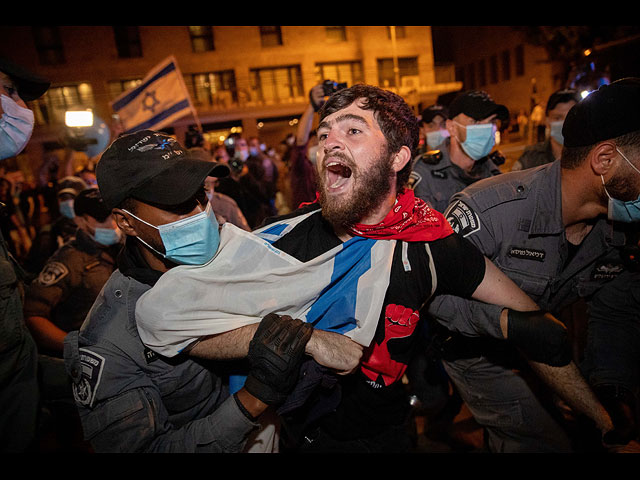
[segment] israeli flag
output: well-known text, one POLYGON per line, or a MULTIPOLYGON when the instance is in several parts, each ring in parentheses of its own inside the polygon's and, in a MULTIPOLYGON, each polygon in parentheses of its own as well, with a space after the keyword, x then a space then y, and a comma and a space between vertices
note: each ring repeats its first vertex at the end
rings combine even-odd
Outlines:
POLYGON ((367 347, 375 334, 389 280, 395 240, 378 241, 360 237, 355 237, 307 262, 302 262, 274 247, 272 243, 316 211, 289 221, 274 224, 254 233, 247 232, 229 223, 224 224, 221 230, 221 242, 215 257, 207 264, 200 266, 177 266, 163 274, 154 287, 141 296, 136 305, 137 326, 142 341, 151 349, 167 357, 172 357, 201 337, 221 333, 258 322, 269 313, 287 314, 313 324, 316 328, 340 333, 367 347))
POLYGON ((125 133, 146 129, 160 129, 172 124, 176 120, 194 111, 193 110, 190 97, 175 58, 170 56, 153 68, 147 75, 139 86, 127 91, 122 94, 111 103, 111 107, 114 113, 118 115, 125 133))

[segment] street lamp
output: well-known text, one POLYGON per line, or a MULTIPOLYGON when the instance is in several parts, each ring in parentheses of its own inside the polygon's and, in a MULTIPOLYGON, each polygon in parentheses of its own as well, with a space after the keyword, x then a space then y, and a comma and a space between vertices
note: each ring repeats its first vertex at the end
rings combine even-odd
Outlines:
POLYGON ((70 110, 65 112, 65 125, 68 127, 75 128, 88 127, 92 126, 94 121, 93 116, 93 112, 90 110, 82 110, 80 111, 70 110))

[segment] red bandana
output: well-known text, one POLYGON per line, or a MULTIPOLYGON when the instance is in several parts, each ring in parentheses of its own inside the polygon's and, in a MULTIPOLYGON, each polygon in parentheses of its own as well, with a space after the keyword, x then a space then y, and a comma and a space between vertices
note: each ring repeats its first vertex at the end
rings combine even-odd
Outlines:
POLYGON ((353 235, 376 239, 393 239, 409 241, 433 241, 450 235, 453 231, 443 214, 433 209, 421 199, 414 196, 413 190, 405 189, 398 194, 396 203, 391 211, 387 215, 383 221, 375 225, 355 224, 348 227, 348 231, 353 235))
MULTIPOLYGON (((405 189, 398 194, 396 203, 391 211, 387 215, 383 221, 375 225, 357 224, 346 227, 350 234, 373 239, 393 239, 409 241, 431 241, 443 238, 454 232, 442 213, 432 209, 423 199, 416 198, 412 189, 405 189)), ((320 195, 316 192, 316 198, 315 202, 302 203, 300 207, 317 202, 320 195)))

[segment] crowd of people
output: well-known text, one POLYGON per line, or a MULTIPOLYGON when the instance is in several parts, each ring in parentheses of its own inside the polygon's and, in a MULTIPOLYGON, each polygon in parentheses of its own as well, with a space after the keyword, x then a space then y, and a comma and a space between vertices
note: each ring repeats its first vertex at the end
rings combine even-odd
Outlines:
POLYGON ((425 419, 425 435, 448 444, 453 419, 465 404, 483 433, 482 452, 633 452, 639 435, 640 269, 637 261, 640 189, 640 80, 626 78, 600 88, 583 100, 569 88, 552 93, 538 122, 548 134, 526 148, 509 173, 501 171, 505 159, 496 148, 496 133, 507 128, 511 113, 482 90, 460 92, 448 105, 431 105, 417 116, 399 95, 370 85, 355 85, 327 95, 322 84, 313 87, 295 133, 273 147, 235 133, 220 145, 211 145, 194 129, 182 143, 164 132, 146 130, 119 135, 91 168, 62 172, 55 157, 43 162, 37 187, 10 181, 8 165, 28 143, 34 117, 24 102, 44 95, 49 82, 2 59, 0 143, 2 158, 1 356, 0 449, 4 452, 64 450, 90 452, 225 452, 384 453, 417 452, 416 415, 425 419))

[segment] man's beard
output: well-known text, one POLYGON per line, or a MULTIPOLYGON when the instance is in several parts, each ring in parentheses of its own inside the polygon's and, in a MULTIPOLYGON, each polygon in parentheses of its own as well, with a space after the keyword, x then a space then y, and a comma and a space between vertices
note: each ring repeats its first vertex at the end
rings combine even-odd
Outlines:
MULTIPOLYGON (((606 190, 611 197, 626 202, 636 200, 640 194, 640 190, 637 185, 637 182, 633 181, 637 179, 638 173, 629 168, 625 168, 626 171, 619 173, 615 172, 611 179, 605 184, 606 190)), ((607 196, 605 200, 609 200, 607 196)))
POLYGON ((323 174, 319 175, 319 200, 322 207, 322 216, 333 225, 352 225, 358 223, 367 215, 380 206, 385 197, 391 190, 391 179, 394 173, 390 163, 391 156, 385 148, 371 168, 366 171, 354 168, 354 162, 340 154, 332 156, 339 158, 351 168, 355 187, 349 197, 326 195, 326 180, 323 174))

